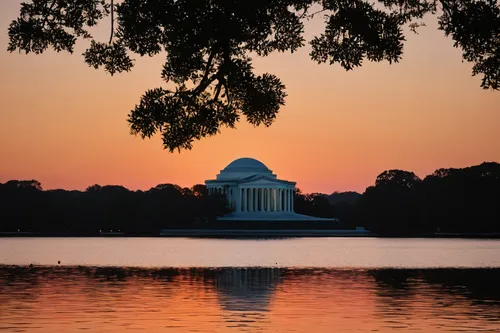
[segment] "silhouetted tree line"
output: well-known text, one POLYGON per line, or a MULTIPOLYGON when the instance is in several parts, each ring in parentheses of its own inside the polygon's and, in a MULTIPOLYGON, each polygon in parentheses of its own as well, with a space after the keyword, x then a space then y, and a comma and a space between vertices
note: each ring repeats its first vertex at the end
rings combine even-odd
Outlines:
POLYGON ((216 217, 228 212, 224 196, 218 194, 208 195, 205 185, 196 185, 191 188, 184 188, 171 184, 162 184, 145 191, 131 191, 122 186, 105 186, 93 185, 82 191, 51 190, 43 191, 40 182, 35 180, 27 181, 12 180, 0 185, 0 231, 25 231, 53 233, 92 234, 102 231, 118 231, 128 233, 156 233, 162 228, 170 228, 200 226, 215 221, 216 217))
MULTIPOLYGON (((103 186, 95 185, 88 187, 85 191, 43 190, 40 182, 35 180, 12 180, 0 185, 0 231, 40 232, 58 234, 97 234, 99 230, 121 232, 129 234, 156 234, 162 228, 182 228, 229 227, 223 223, 215 223, 216 218, 230 211, 222 194, 208 194, 205 185, 196 185, 191 188, 184 188, 171 184, 162 184, 145 191, 131 191, 122 186, 111 185, 103 186)), ((324 194, 303 194, 297 189, 296 198, 296 212, 321 217, 329 217, 342 216, 342 206, 347 204, 331 205, 324 194)))
MULTIPOLYGON (((295 212, 318 217, 337 218, 341 223, 334 223, 330 227, 347 227, 362 226, 380 235, 414 235, 438 232, 500 232, 500 163, 484 163, 480 165, 461 169, 439 169, 422 180, 412 172, 400 170, 386 170, 376 178, 375 185, 367 188, 363 195, 355 192, 334 193, 330 195, 320 193, 304 194, 297 188, 295 195, 295 212)), ((156 233, 163 228, 186 228, 217 227, 216 217, 229 212, 224 196, 220 194, 209 195, 204 185, 196 185, 191 188, 184 188, 171 184, 162 184, 145 191, 132 191, 120 186, 91 186, 84 191, 51 190, 43 191, 40 182, 35 180, 27 181, 12 180, 0 185, 0 231, 23 231, 82 234, 93 234, 99 230, 132 233, 156 233)))
POLYGON ((355 204, 356 219, 359 224, 379 234, 414 234, 436 232, 468 232, 481 233, 500 232, 500 164, 492 162, 461 169, 439 169, 422 180, 412 172, 400 170, 393 170, 385 171, 378 176, 374 186, 370 186, 355 204))
POLYGON ((321 193, 303 194, 300 189, 296 189, 295 194, 295 199, 294 208, 296 213, 318 217, 329 218, 336 218, 341 222, 338 226, 349 227, 353 227, 355 223, 354 204, 361 194, 354 192, 335 192, 330 195, 321 193))

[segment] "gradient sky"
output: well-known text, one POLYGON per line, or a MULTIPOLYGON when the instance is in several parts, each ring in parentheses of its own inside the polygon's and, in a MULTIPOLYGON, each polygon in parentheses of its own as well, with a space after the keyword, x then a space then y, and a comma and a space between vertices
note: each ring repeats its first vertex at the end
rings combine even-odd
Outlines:
MULTIPOLYGON (((437 28, 435 17, 426 18, 427 27, 421 27, 418 34, 409 34, 403 59, 399 64, 367 63, 354 71, 346 72, 338 65, 319 65, 310 60, 308 46, 293 54, 274 54, 266 58, 254 58, 255 71, 275 73, 287 87, 288 98, 275 123, 270 127, 254 128, 242 120, 235 130, 223 129, 222 134, 196 142, 192 150, 174 154, 164 150, 159 136, 145 141, 130 134, 126 119, 145 91, 162 85, 160 74, 164 56, 137 58, 136 65, 131 72, 112 77, 85 64, 81 54, 88 44, 86 40, 78 43, 74 55, 50 51, 38 56, 7 52, 9 22, 17 17, 21 0, 2 1, 0 15, 0 183, 12 179, 38 179, 44 188, 84 189, 91 184, 119 184, 131 189, 147 189, 161 183, 173 183, 188 187, 212 178, 231 161, 240 157, 253 157, 262 161, 281 178, 295 181, 303 192, 363 191, 368 186, 373 184, 377 175, 388 169, 402 169, 412 171, 422 178, 440 167, 464 167, 487 161, 500 162, 500 92, 484 91, 480 86, 480 77, 471 77, 471 64, 462 62, 461 53, 437 28)), ((322 19, 316 19, 306 25, 306 39, 322 31, 322 19)), ((93 34, 104 41, 108 37, 109 29, 107 20, 93 34)))

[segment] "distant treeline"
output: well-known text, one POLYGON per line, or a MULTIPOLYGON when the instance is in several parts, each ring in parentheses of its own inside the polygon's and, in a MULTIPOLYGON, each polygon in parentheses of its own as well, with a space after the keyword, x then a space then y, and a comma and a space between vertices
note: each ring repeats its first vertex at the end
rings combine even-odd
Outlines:
MULTIPOLYGON (((157 234, 162 228, 189 228, 222 227, 224 223, 216 223, 216 218, 230 212, 224 196, 220 194, 208 194, 205 185, 196 185, 191 188, 185 188, 172 184, 160 184, 146 191, 131 191, 122 186, 111 185, 103 186, 95 185, 88 187, 85 191, 43 190, 40 182, 35 180, 12 180, 0 185, 0 232, 30 232, 52 234, 92 235, 101 232, 122 232, 128 234, 157 234)), ((337 216, 337 205, 330 204, 324 195, 304 195, 298 190, 296 196, 296 211, 316 216, 329 217, 337 216)), ((338 204, 341 217, 344 204, 338 204)))
MULTIPOLYGON (((298 188, 295 195, 295 212, 320 217, 337 217, 341 223, 335 226, 347 227, 362 226, 381 235, 412 235, 439 232, 500 232, 500 163, 484 163, 480 165, 461 169, 439 169, 422 180, 412 172, 400 170, 386 170, 376 178, 375 185, 367 188, 364 194, 353 192, 334 193, 329 195, 319 193, 303 194, 298 188)), ((79 234, 94 234, 103 231, 118 231, 130 234, 157 234, 161 228, 192 228, 209 227, 216 224, 216 217, 229 212, 224 198, 221 194, 209 195, 204 185, 196 185, 191 188, 184 188, 171 184, 162 184, 145 191, 132 191, 120 186, 91 186, 84 191, 44 190, 37 180, 22 181, 12 180, 0 185, 0 231, 14 231, 79 234)))
POLYGON ((380 234, 414 234, 434 232, 483 233, 500 232, 500 163, 486 162, 480 165, 459 169, 439 169, 422 180, 412 172, 397 170, 385 171, 377 177, 375 185, 367 188, 365 192, 356 202, 355 209, 357 221, 370 230, 380 234))
POLYGON ((157 233, 162 228, 174 228, 205 224, 215 220, 217 216, 227 213, 225 198, 219 194, 208 195, 205 185, 196 185, 191 188, 184 188, 171 184, 162 184, 145 191, 131 191, 122 186, 110 185, 106 186, 92 185, 84 191, 49 190, 43 191, 40 183, 34 180, 26 181, 13 181, 0 184, 0 231, 9 231, 82 234, 93 234, 104 231, 144 234, 157 233))

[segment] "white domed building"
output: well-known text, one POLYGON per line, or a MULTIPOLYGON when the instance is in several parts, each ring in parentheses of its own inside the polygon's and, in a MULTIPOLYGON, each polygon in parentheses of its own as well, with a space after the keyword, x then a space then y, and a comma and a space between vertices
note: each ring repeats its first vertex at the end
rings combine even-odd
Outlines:
POLYGON ((239 158, 230 163, 218 174, 214 180, 206 180, 205 183, 210 194, 217 192, 225 194, 232 212, 224 217, 220 217, 219 220, 261 221, 263 220, 276 221, 319 220, 332 220, 330 219, 318 218, 294 213, 294 198, 296 182, 278 179, 276 175, 260 161, 252 158, 239 158))

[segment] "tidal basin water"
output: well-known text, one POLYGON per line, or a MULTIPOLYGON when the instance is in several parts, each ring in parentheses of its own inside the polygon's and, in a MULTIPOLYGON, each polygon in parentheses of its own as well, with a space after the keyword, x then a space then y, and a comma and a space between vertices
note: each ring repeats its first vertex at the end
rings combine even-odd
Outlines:
POLYGON ((500 240, 338 238, 306 238, 243 240, 170 238, 0 238, 0 332, 319 332, 500 332, 500 240))

